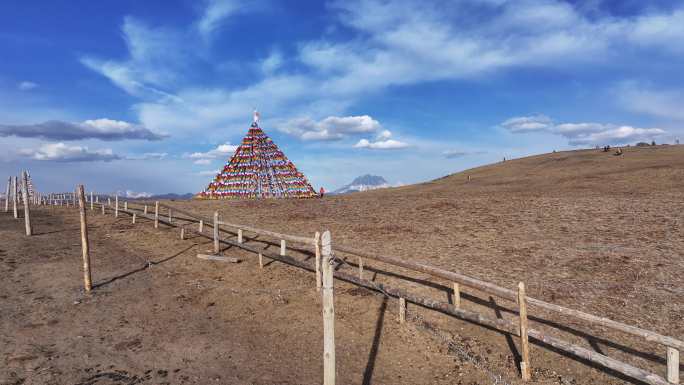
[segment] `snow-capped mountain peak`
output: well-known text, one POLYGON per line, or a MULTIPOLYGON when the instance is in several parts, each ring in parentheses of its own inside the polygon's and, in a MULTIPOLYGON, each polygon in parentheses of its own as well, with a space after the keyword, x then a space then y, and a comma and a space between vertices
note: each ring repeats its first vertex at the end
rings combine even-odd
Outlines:
POLYGON ((344 186, 332 192, 332 194, 342 194, 354 192, 373 190, 374 189, 391 187, 391 185, 381 176, 366 174, 367 175, 360 176, 354 179, 351 183, 344 186))

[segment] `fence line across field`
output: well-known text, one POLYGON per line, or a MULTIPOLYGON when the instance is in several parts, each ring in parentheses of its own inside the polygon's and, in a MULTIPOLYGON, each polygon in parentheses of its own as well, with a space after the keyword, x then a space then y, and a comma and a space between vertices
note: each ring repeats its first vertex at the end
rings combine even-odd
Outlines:
MULTIPOLYGON (((568 343, 534 329, 528 329, 528 335, 559 349, 625 374, 650 384, 677 384, 679 375, 678 353, 684 346, 682 341, 650 331, 608 319, 525 296, 526 303, 547 310, 574 317, 644 338, 648 341, 659 343, 667 347, 667 381, 661 377, 582 347, 568 343)), ((404 268, 429 274, 506 299, 520 303, 519 296, 515 291, 457 273, 444 270, 428 265, 375 255, 341 246, 334 246, 332 250, 342 252, 404 268)), ((244 230, 276 238, 285 239, 306 244, 317 244, 317 239, 290 235, 222 221, 216 221, 219 226, 224 225, 240 230, 244 230)), ((469 320, 484 324, 520 337, 519 326, 504 320, 490 320, 478 314, 458 314, 447 311, 447 313, 469 320)), ((413 302, 424 306, 430 302, 411 295, 413 302)), ((232 242, 218 239, 222 243, 229 243, 234 246, 246 249, 241 242, 232 242)), ((444 305, 453 306, 445 303, 434 306, 426 306, 444 312, 444 305)), ((201 216, 185 211, 183 213, 196 219, 201 216)), ((173 206, 163 205, 171 210, 182 212, 173 206)), ((357 284, 347 276, 341 274, 343 279, 357 284)), ((264 255, 268 254, 264 251, 249 250, 264 255)), ((360 278, 362 275, 362 261, 360 261, 360 278)), ((382 287, 377 287, 362 285, 376 290, 382 287)), ((388 295, 387 286, 381 291, 388 295)), ((316 265, 315 272, 319 275, 319 270, 316 265)), ((284 256, 281 250, 280 257, 284 256)), ((272 259, 278 259, 271 255, 272 259)), ((530 369, 520 369, 526 371, 530 369)))
MULTIPOLYGON (((331 269, 334 277, 400 299, 400 318, 405 319, 406 301, 502 331, 521 338, 521 345, 524 351, 520 369, 524 380, 529 378, 530 363, 527 336, 578 357, 598 364, 649 384, 662 385, 679 383, 679 351, 684 348, 684 342, 658 333, 533 298, 525 295, 524 285, 521 281, 517 292, 495 284, 425 264, 374 254, 337 245, 331 245, 331 254, 336 252, 353 255, 359 258, 357 275, 331 269), (526 305, 576 318, 643 338, 648 341, 655 342, 666 347, 667 379, 594 351, 562 340, 527 326, 528 309, 526 305), (363 278, 364 259, 372 260, 393 266, 423 273, 452 282, 454 289, 454 304, 437 301, 369 280, 363 278), (460 305, 460 293, 463 287, 471 288, 518 303, 519 322, 502 319, 490 319, 479 313, 463 309, 460 305)), ((321 287, 321 239, 318 232, 312 238, 280 233, 273 231, 221 221, 217 211, 212 220, 195 213, 156 201, 154 216, 147 213, 148 204, 124 201, 123 207, 118 206, 119 196, 114 196, 115 206, 112 210, 116 216, 120 212, 154 221, 156 228, 158 223, 180 228, 182 240, 188 224, 178 220, 198 223, 197 235, 214 240, 215 252, 219 251, 218 243, 228 244, 258 254, 260 259, 264 257, 316 272, 316 289, 321 287), (243 231, 275 238, 281 241, 281 252, 277 254, 245 244, 243 231), (315 246, 316 259, 314 263, 301 261, 286 254, 286 241, 315 246), (221 239, 222 225, 236 230, 236 240, 221 239), (165 208, 168 213, 168 221, 160 218, 159 208, 165 208), (203 233, 203 226, 213 226, 213 235, 203 233), (133 208, 138 205, 145 208, 133 208)), ((85 209, 84 204, 76 204, 77 195, 86 201, 88 197, 80 193, 50 194, 44 202, 48 205, 72 201, 72 206, 85 209)), ((12 202, 17 202, 17 184, 10 179, 8 191, 12 183, 15 192, 12 202)), ((91 192, 91 211, 94 206, 101 206, 104 212, 105 204, 94 204, 91 192)), ((9 207, 9 197, 6 197, 5 207, 9 207)), ((107 206, 112 207, 109 197, 107 206)), ((331 379, 328 372, 324 378, 331 379)), ((325 276, 322 283, 325 290, 325 276)), ((22 190, 23 196, 29 196, 22 190)))

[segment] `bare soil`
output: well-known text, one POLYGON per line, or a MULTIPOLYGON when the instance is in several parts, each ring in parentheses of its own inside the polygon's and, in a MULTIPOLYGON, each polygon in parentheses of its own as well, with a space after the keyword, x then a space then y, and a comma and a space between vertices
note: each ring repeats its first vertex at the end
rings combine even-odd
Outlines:
MULTIPOLYGON (((223 254, 240 257, 243 263, 227 264, 197 259, 195 254, 212 249, 205 239, 191 234, 188 240, 179 240, 178 229, 165 226, 155 230, 146 218, 132 226, 129 215, 112 216, 88 211, 95 287, 93 294, 83 294, 77 210, 44 206, 34 210, 36 237, 23 236, 23 223, 0 212, 0 384, 210 384, 318 384, 322 377, 322 331, 320 297, 312 273, 274 261, 261 270, 254 254, 231 248, 223 254)), ((623 157, 592 150, 547 154, 481 167, 425 184, 310 200, 166 202, 210 217, 217 209, 224 220, 291 234, 311 236, 316 231, 331 229, 333 243, 432 264, 511 288, 525 281, 528 295, 684 339, 684 243, 682 225, 684 202, 684 145, 626 149, 623 157)), ((518 384, 518 339, 409 304, 408 323, 398 324, 397 301, 343 282, 336 282, 336 318, 338 377, 340 384, 518 384)), ((665 376, 665 348, 637 338, 531 308, 531 326, 665 376)), ((530 355, 534 384, 620 384, 634 381, 535 344, 530 355)), ((364 273, 376 280, 444 301, 450 300, 450 283, 366 260, 364 273)), ((464 288, 463 307, 493 317, 515 319, 515 304, 464 288)), ((348 262, 339 268, 355 272, 357 259, 339 255, 348 262)), ((311 255, 293 250, 292 255, 303 260, 311 255)), ((264 239, 248 240, 262 248, 264 239)))

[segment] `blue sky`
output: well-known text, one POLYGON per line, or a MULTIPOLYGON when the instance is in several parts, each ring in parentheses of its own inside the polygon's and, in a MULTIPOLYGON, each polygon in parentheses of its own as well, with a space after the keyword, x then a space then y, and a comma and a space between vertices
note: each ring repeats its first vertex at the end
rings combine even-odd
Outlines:
POLYGON ((27 167, 41 191, 70 190, 77 182, 101 192, 124 191, 155 193, 200 191, 222 166, 247 131, 255 106, 262 115, 261 126, 317 188, 334 189, 365 173, 382 175, 392 183, 415 183, 501 159, 557 150, 652 141, 672 143, 684 134, 684 9, 682 2, 644 1, 467 0, 448 2, 418 1, 347 1, 190 0, 184 1, 87 1, 3 2, 0 14, 0 173, 9 176, 27 167))

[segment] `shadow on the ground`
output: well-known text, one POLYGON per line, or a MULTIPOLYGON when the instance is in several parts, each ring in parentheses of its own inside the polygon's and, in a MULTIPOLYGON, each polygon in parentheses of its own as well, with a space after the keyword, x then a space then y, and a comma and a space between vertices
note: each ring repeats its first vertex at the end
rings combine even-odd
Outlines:
POLYGON ((375 362, 377 357, 383 327, 385 312, 387 305, 387 297, 384 297, 378 310, 378 317, 376 322, 374 335, 366 367, 364 371, 363 380, 362 385, 370 385, 372 382, 372 378, 375 366, 375 362))

